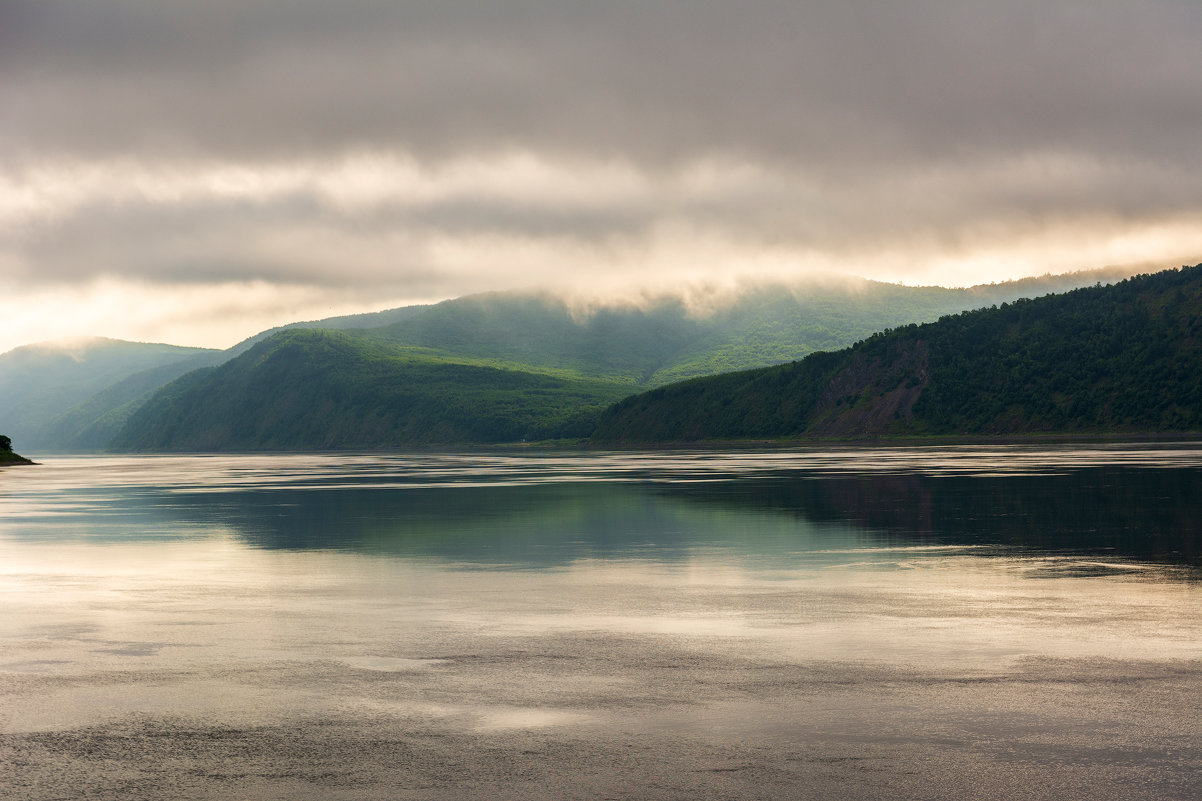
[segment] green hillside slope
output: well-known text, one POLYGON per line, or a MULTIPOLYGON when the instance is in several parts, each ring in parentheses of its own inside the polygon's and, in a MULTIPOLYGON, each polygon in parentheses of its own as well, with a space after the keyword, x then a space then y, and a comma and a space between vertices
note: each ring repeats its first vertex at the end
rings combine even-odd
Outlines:
POLYGON ((627 382, 637 387, 653 387, 691 377, 788 362, 817 351, 843 348, 884 328, 932 320, 949 313, 1114 279, 1116 270, 1101 270, 958 289, 904 286, 846 277, 811 278, 792 282, 763 283, 687 303, 683 292, 633 303, 615 301, 576 308, 561 296, 544 292, 503 292, 474 295, 437 304, 394 324, 371 331, 381 341, 430 348, 449 355, 555 369, 577 376, 627 382))
POLYGON ((480 443, 587 436, 597 411, 629 391, 620 385, 594 381, 577 381, 546 375, 452 361, 425 351, 388 346, 348 332, 297 329, 276 334, 220 367, 194 372, 169 385, 133 415, 112 442, 115 449, 142 451, 190 451, 376 449, 412 445, 470 442, 480 443))
POLYGON ((40 451, 57 447, 59 443, 52 423, 59 416, 133 374, 193 358, 212 352, 203 349, 95 338, 72 342, 43 343, 20 347, 0 355, 0 424, 25 448, 40 451))
MULTIPOLYGON (((19 349, 0 357, 0 386, 14 391, 7 417, 0 390, 0 424, 6 424, 26 443, 42 452, 100 450, 113 445, 113 436, 167 383, 198 367, 223 364, 280 331, 302 328, 352 329, 373 338, 382 347, 423 348, 427 357, 446 361, 556 375, 566 379, 625 383, 628 393, 690 377, 791 361, 818 350, 840 348, 885 327, 934 319, 944 313, 1114 278, 1119 272, 1109 270, 1053 276, 961 289, 901 286, 850 278, 812 278, 788 283, 760 284, 710 296, 695 287, 639 303, 590 301, 579 307, 551 293, 514 292, 474 295, 430 306, 414 306, 285 326, 256 335, 225 351, 167 350, 156 360, 117 361, 98 372, 91 356, 79 360, 77 352, 55 364, 38 360, 39 369, 54 374, 52 382, 20 373, 20 360, 39 349, 19 349)), ((121 343, 147 349, 170 347, 121 343)))
POLYGON ((815 354, 794 364, 683 382, 622 400, 600 417, 594 440, 611 442, 686 441, 800 436, 849 437, 913 434, 983 434, 1202 431, 1202 265, 1198 266, 1132 278, 1112 286, 1098 286, 948 317, 934 323, 908 326, 875 335, 845 351, 815 354))
POLYGON ((76 343, 46 343, 18 348, 0 356, 0 419, 26 442, 41 451, 87 452, 105 449, 130 416, 166 384, 193 370, 225 362, 275 333, 297 327, 347 329, 385 326, 421 312, 425 306, 411 306, 373 313, 335 317, 313 322, 295 323, 264 331, 224 351, 97 339, 76 343))
POLYGON ((271 328, 260 332, 234 345, 223 352, 225 357, 214 363, 219 364, 245 352, 258 343, 280 332, 297 328, 314 329, 353 330, 381 328, 422 313, 431 307, 427 305, 412 305, 373 312, 332 317, 309 321, 300 321, 271 328))
POLYGON ((61 451, 80 452, 103 450, 132 414, 152 397, 163 386, 185 374, 213 364, 216 351, 210 351, 197 356, 135 373, 120 380, 58 416, 42 427, 39 437, 46 443, 46 447, 61 451))

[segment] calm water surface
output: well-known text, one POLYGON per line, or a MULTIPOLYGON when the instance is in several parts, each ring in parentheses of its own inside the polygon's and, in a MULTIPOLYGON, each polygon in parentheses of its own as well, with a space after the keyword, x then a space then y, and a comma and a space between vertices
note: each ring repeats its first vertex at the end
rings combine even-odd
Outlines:
POLYGON ((796 452, 521 453, 47 458, 42 466, 0 472, 0 797, 17 799, 900 798, 1197 799, 1202 792, 1202 456, 1197 445, 810 449, 796 452))

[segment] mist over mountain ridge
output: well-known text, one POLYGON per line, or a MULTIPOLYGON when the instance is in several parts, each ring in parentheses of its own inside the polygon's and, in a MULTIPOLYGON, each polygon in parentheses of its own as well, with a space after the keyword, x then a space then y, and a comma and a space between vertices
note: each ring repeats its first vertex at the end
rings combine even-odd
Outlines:
POLYGON ((601 415, 594 437, 598 443, 634 443, 791 438, 855 439, 915 435, 1018 435, 1041 434, 1184 433, 1202 431, 1202 265, 1129 278, 1114 285, 1088 287, 944 317, 935 322, 907 325, 876 334, 844 350, 819 353, 786 365, 695 379, 626 398, 601 415))
POLYGON ((195 369, 223 365, 283 331, 308 328, 341 329, 381 352, 420 354, 427 378, 438 362, 516 371, 591 385, 585 394, 597 400, 689 378, 794 361, 816 351, 839 349, 883 329, 1036 294, 1113 280, 1126 272, 1121 267, 957 289, 902 286, 853 277, 812 275, 789 282, 773 278, 636 290, 605 296, 544 289, 483 293, 432 304, 291 324, 264 331, 222 352, 100 340, 112 349, 143 354, 140 361, 118 362, 89 379, 86 359, 72 368, 65 353, 87 354, 88 343, 45 343, 0 354, 0 420, 26 450, 101 450, 166 385, 195 369), (597 382, 617 389, 595 390, 597 382))
MULTIPOLYGON (((75 434, 73 423, 60 430, 55 421, 60 415, 69 415, 78 407, 147 371, 164 371, 137 395, 153 390, 189 370, 203 365, 206 356, 214 356, 221 352, 161 344, 137 343, 98 337, 91 337, 22 346, 0 355, 0 426, 21 448, 42 450, 75 434)), ((133 399, 116 390, 113 403, 101 403, 95 414, 84 413, 80 426, 90 425, 98 417, 133 399)))

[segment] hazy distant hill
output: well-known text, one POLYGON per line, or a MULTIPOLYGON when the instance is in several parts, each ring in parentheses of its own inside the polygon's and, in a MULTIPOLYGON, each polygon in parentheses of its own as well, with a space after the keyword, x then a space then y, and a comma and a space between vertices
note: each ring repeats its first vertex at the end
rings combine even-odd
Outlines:
POLYGON ((220 364, 276 332, 297 327, 348 328, 382 326, 398 321, 427 307, 413 306, 379 312, 337 317, 312 322, 296 323, 262 332, 224 351, 129 342, 99 338, 65 342, 51 342, 21 347, 0 355, 0 422, 14 432, 13 436, 29 451, 93 451, 107 449, 112 438, 132 414, 169 382, 193 370, 220 364))
POLYGON ((102 391, 134 374, 191 359, 209 352, 204 349, 95 338, 61 343, 42 343, 20 347, 0 355, 0 426, 29 454, 54 445, 59 438, 52 425, 57 417, 102 391))
POLYGON ((107 448, 113 436, 124 424, 130 415, 139 408, 167 383, 194 370, 210 366, 224 359, 222 351, 207 351, 196 356, 132 374, 96 393, 54 418, 40 429, 39 435, 44 447, 52 450, 78 452, 98 451, 107 448))
POLYGON ((367 329, 384 327, 421 313, 430 308, 430 305, 414 305, 373 312, 333 317, 310 321, 301 321, 275 327, 258 333, 236 344, 225 351, 221 361, 225 361, 246 351, 256 344, 279 332, 299 328, 313 329, 317 328, 338 330, 367 329))
POLYGON ((810 278, 802 281, 750 284, 739 291, 690 305, 683 294, 646 299, 639 303, 612 302, 579 309, 562 296, 536 292, 507 292, 476 295, 443 302, 373 333, 385 341, 430 348, 446 354, 563 370, 582 377, 597 377, 651 387, 691 377, 782 363, 822 350, 844 347, 887 327, 936 319, 949 313, 1126 277, 1121 270, 1113 269, 1027 279, 964 289, 904 286, 846 277, 810 278))
POLYGON ((1008 434, 1050 432, 1202 431, 1202 270, 1201 266, 1132 278, 1112 286, 1093 287, 951 316, 930 324, 911 325, 876 335, 844 351, 815 354, 794 364, 688 381, 625 399, 601 416, 594 437, 599 441, 687 441, 801 436, 860 437, 887 434, 1008 434))
POLYGON ((216 370, 191 374, 171 384, 130 417, 111 446, 135 450, 241 450, 359 448, 588 436, 598 413, 611 402, 680 369, 719 369, 724 359, 776 361, 790 349, 812 350, 811 342, 841 341, 882 321, 934 314, 944 304, 958 309, 969 297, 990 299, 1022 293, 1014 284, 971 290, 902 287, 863 281, 841 281, 810 285, 803 292, 774 285, 743 294, 706 315, 691 314, 680 299, 669 298, 641 305, 614 305, 576 314, 564 299, 544 293, 495 293, 446 301, 385 327, 344 332, 294 330, 277 333, 216 370))
POLYGON ((191 373, 167 386, 132 416, 112 444, 115 449, 189 451, 375 449, 402 445, 508 441, 587 436, 598 411, 630 390, 622 386, 594 381, 573 380, 452 360, 417 349, 391 346, 348 332, 300 329, 277 333, 224 365, 191 373))
MULTIPOLYGON (((964 289, 901 286, 850 278, 812 278, 790 284, 748 284, 738 291, 707 297, 688 287, 678 295, 624 302, 571 301, 543 291, 478 294, 429 306, 414 306, 282 326, 253 336, 226 351, 160 350, 161 360, 114 361, 101 372, 88 360, 38 358, 31 373, 20 357, 27 348, 0 355, 0 386, 10 393, 7 422, 21 442, 40 450, 103 450, 134 413, 168 383, 194 369, 224 363, 279 332, 299 328, 334 328, 369 334, 379 345, 425 348, 429 357, 574 379, 624 383, 628 392, 685 378, 790 361, 818 350, 840 348, 885 327, 934 319, 945 313, 1112 279, 1122 273, 1117 269, 1044 277, 964 289)), ((127 343, 132 348, 170 348, 127 343)))

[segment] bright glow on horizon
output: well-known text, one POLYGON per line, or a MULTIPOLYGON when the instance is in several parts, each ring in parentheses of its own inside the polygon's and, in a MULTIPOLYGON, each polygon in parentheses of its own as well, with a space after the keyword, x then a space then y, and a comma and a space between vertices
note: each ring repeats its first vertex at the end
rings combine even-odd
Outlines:
MULTIPOLYGON (((10 312, 0 326, 0 352, 33 342, 85 335, 223 348, 273 325, 441 300, 480 291, 537 287, 608 298, 686 287, 839 274, 914 285, 962 286, 1117 265, 1157 269, 1191 263, 1189 254, 1202 253, 1202 215, 1143 220, 1071 218, 1056 225, 1013 220, 946 231, 884 223, 845 232, 844 199, 831 192, 824 211, 801 175, 776 174, 755 165, 708 159, 659 175, 617 162, 552 161, 510 152, 491 159, 456 159, 432 165, 386 153, 263 165, 249 163, 149 164, 130 161, 51 163, 0 176, 0 241, 10 312), (783 209, 824 219, 823 232, 791 230, 782 220, 783 209), (104 227, 88 221, 98 215, 109 222, 104 227)), ((921 174, 894 192, 949 196, 977 188, 950 186, 951 178, 921 174)), ((885 211, 866 207, 865 219, 885 211)))
POLYGON ((345 0, 333 15, 325 5, 291 0, 263 4, 16 0, 0 38, 0 68, 7 79, 0 139, 0 289, 5 301, 0 348, 78 334, 221 346, 271 325, 505 289, 548 287, 588 299, 834 273, 912 285, 964 286, 1053 273, 1113 267, 1147 270, 1202 262, 1202 152, 1196 77, 1202 73, 1202 5, 1170 0, 1105 5, 1081 0, 936 3, 894 8, 871 0, 791 4, 768 0, 698 5, 648 0, 634 6, 537 0, 505 6, 474 0, 442 5, 345 0))
POLYGON ((398 298, 379 304, 330 297, 328 291, 309 287, 281 287, 265 283, 205 285, 165 289, 108 279, 84 286, 50 289, 28 297, 27 302, 9 309, 0 328, 0 353, 25 344, 70 339, 85 339, 95 337, 221 349, 225 349, 263 330, 286 324, 399 307, 424 302, 398 298), (71 313, 51 321, 44 319, 45 309, 71 309, 71 313), (30 339, 31 330, 41 335, 30 339))

